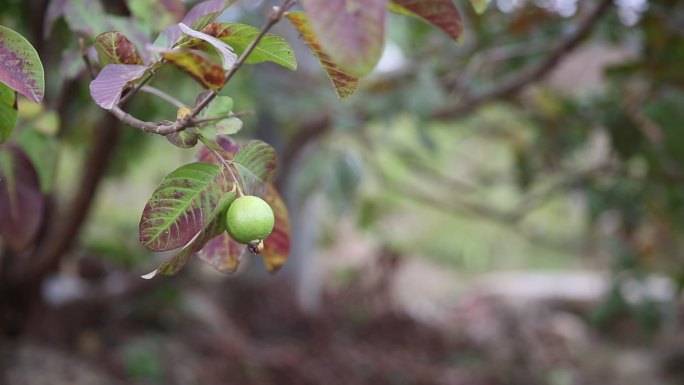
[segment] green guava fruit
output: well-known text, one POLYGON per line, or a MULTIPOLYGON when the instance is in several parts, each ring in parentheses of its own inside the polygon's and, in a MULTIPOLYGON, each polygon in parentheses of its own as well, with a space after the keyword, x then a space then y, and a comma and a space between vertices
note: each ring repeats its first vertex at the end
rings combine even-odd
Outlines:
POLYGON ((227 210, 226 217, 225 226, 228 233, 234 240, 242 244, 258 243, 270 235, 274 227, 275 220, 273 211, 266 201, 256 196, 243 196, 236 199, 232 203, 227 210))

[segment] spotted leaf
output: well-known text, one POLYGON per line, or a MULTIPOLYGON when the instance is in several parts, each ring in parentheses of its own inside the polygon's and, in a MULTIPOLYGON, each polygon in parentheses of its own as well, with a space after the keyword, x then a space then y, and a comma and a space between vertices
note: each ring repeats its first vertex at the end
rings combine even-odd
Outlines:
POLYGON ((119 32, 105 32, 96 37, 94 46, 98 53, 101 63, 104 65, 112 63, 117 64, 139 65, 144 64, 134 45, 126 36, 119 32))
POLYGON ((0 67, 0 81, 14 90, 22 94, 31 100, 37 103, 41 102, 44 96, 45 87, 44 82, 44 70, 38 54, 31 44, 22 36, 18 33, 4 26, 0 26, 0 67))

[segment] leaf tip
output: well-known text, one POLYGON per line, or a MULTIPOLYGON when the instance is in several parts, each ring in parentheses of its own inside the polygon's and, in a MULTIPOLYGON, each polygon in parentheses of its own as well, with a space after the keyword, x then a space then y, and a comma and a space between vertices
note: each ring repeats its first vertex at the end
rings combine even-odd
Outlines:
POLYGON ((148 280, 149 280, 155 277, 157 274, 158 269, 155 269, 155 270, 149 273, 142 275, 141 274, 141 278, 148 280))

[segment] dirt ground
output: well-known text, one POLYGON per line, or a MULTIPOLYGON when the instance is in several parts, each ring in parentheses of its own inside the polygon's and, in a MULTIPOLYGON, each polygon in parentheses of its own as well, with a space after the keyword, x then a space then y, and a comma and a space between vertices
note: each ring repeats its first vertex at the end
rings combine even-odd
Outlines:
POLYGON ((426 301, 411 308, 401 304, 407 294, 395 288, 410 285, 413 277, 426 277, 430 266, 416 266, 389 255, 377 259, 375 273, 363 274, 325 293, 320 310, 314 314, 299 311, 295 298, 295 289, 281 276, 264 280, 234 279, 210 282, 189 274, 104 301, 88 299, 43 309, 22 339, 7 340, 1 345, 2 384, 19 385, 63 384, 76 385, 120 384, 218 385, 223 384, 300 384, 447 384, 451 385, 546 384, 681 384, 684 352, 679 346, 677 329, 647 336, 628 318, 600 328, 589 325, 580 309, 555 302, 533 301, 513 301, 477 286, 451 299, 428 294, 439 277, 423 287, 416 283, 414 295, 425 295, 426 301))

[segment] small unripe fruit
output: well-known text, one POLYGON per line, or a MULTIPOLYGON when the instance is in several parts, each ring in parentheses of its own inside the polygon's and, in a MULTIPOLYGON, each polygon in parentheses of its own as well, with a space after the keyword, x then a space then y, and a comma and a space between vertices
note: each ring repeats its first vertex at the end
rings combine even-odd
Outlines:
POLYGON ((274 213, 270 206, 261 198, 254 196, 242 196, 233 201, 227 211, 225 224, 228 234, 236 241, 243 244, 248 244, 253 243, 258 244, 272 233, 275 222, 274 213))
POLYGON ((183 148, 191 148, 195 146, 198 142, 198 137, 197 133, 186 130, 182 131, 169 134, 166 137, 168 141, 178 147, 183 148))

